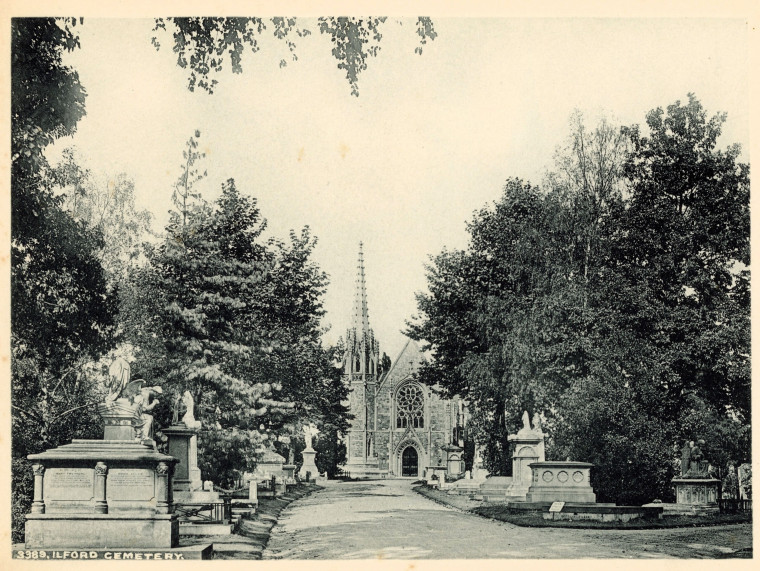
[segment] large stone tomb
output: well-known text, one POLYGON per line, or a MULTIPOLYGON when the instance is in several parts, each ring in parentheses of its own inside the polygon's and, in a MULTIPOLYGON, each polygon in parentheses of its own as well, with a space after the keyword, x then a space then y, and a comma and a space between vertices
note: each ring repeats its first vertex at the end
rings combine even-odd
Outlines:
POLYGON ((594 464, 584 462, 562 461, 546 461, 530 463, 532 474, 532 482, 526 495, 526 502, 554 502, 595 503, 597 498, 590 484, 590 470, 594 464))
POLYGON ((100 411, 106 423, 104 440, 74 440, 69 444, 27 457, 34 463, 34 497, 31 513, 27 515, 25 541, 27 548, 77 548, 110 549, 169 548, 178 546, 179 526, 172 508, 172 474, 176 458, 156 452, 152 440, 137 441, 134 428, 141 421, 125 398, 112 403, 100 405, 100 411))
POLYGON ((720 480, 708 477, 693 477, 683 476, 672 480, 676 494, 676 511, 682 514, 689 515, 706 515, 715 514, 719 512, 717 497, 720 480))

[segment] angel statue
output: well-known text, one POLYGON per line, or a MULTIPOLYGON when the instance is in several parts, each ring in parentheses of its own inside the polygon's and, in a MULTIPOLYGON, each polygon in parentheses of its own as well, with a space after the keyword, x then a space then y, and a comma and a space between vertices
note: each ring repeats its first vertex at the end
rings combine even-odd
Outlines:
POLYGON ((113 361, 109 368, 109 379, 106 384, 109 391, 104 403, 108 405, 112 403, 122 396, 127 396, 127 387, 140 385, 146 381, 139 379, 130 382, 131 371, 129 363, 125 359, 120 357, 113 361))
POLYGON ((194 400, 191 392, 187 390, 183 393, 182 402, 186 409, 186 411, 181 421, 189 428, 200 428, 202 423, 194 418, 194 400))
POLYGON ((319 433, 319 430, 312 424, 303 427, 303 431, 305 436, 306 448, 308 450, 312 449, 312 440, 315 435, 319 433))

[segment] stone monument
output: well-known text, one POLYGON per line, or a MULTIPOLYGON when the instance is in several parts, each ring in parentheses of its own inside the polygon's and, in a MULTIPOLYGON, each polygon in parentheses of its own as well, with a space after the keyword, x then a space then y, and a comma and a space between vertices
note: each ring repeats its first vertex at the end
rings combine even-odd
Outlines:
POLYGON ((296 466, 294 460, 294 450, 291 444, 288 452, 288 456, 287 463, 282 466, 285 478, 286 484, 296 484, 295 475, 295 470, 296 466))
POLYGON ((158 401, 155 397, 162 393, 160 387, 143 387, 144 380, 130 381, 130 366, 125 359, 116 359, 109 369, 109 393, 104 402, 98 405, 98 411, 104 422, 104 440, 75 439, 69 444, 27 457, 33 462, 34 482, 34 499, 26 524, 26 547, 31 549, 62 548, 169 548, 178 546, 179 528, 172 504, 172 473, 177 460, 169 455, 157 453, 153 439, 153 417, 149 414, 158 401))
POLYGON ((703 440, 686 442, 681 450, 681 475, 672 480, 676 494, 676 506, 682 511, 697 515, 705 515, 719 513, 717 498, 720 481, 710 476, 708 469, 710 464, 704 457, 701 448, 704 444, 703 440))
POLYGON ((512 481, 505 493, 508 501, 523 501, 532 482, 532 473, 530 465, 535 462, 543 462, 545 458, 544 435, 541 428, 539 414, 534 414, 533 427, 531 427, 528 412, 524 411, 522 420, 523 426, 517 433, 508 436, 508 441, 514 443, 514 452, 512 456, 512 481))
POLYGON ((471 472, 466 472, 464 478, 456 481, 447 493, 452 494, 473 496, 480 495, 481 500, 480 490, 480 486, 485 482, 488 475, 483 466, 482 450, 480 446, 476 444, 475 447, 473 462, 473 467, 471 472))
POLYGON ((284 471, 285 459, 283 456, 277 453, 272 444, 264 449, 261 455, 257 460, 256 466, 251 476, 252 479, 258 482, 269 480, 274 476, 278 482, 283 482, 286 477, 286 472, 284 471))
POLYGON ((483 482, 488 477, 488 473, 484 466, 482 446, 476 444, 474 452, 472 475, 472 480, 478 482, 483 482))
POLYGON ((174 502, 178 503, 219 502, 219 493, 204 489, 200 470, 198 464, 197 436, 202 423, 194 418, 194 400, 190 391, 185 391, 181 399, 182 403, 185 407, 185 413, 181 420, 177 420, 179 415, 179 401, 175 402, 174 419, 173 425, 162 430, 167 439, 168 454, 178 459, 178 463, 175 468, 173 484, 174 502))
POLYGON ((311 478, 315 479, 319 473, 314 460, 316 453, 312 446, 312 440, 319 432, 314 425, 311 424, 302 428, 305 436, 306 447, 302 453, 303 459, 303 463, 298 474, 300 478, 305 480, 307 471, 311 473, 311 478))
POLYGON ((446 474, 451 479, 461 479, 464 473, 464 461, 462 456, 463 448, 455 444, 451 443, 443 446, 440 448, 446 453, 446 474))

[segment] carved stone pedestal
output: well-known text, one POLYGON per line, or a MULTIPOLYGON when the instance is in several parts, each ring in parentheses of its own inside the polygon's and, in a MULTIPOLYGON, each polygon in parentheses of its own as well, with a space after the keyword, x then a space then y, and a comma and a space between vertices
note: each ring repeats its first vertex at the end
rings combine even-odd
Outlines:
POLYGON ((720 481, 714 478, 706 477, 699 478, 695 477, 683 476, 672 480, 676 493, 676 507, 680 508, 683 512, 693 515, 708 515, 718 513, 719 509, 717 500, 718 488, 720 481))
POLYGON ((303 458, 303 464, 299 472, 299 476, 304 480, 306 477, 306 471, 310 472, 311 479, 316 479, 319 475, 315 462, 316 451, 312 448, 307 448, 302 452, 303 458))

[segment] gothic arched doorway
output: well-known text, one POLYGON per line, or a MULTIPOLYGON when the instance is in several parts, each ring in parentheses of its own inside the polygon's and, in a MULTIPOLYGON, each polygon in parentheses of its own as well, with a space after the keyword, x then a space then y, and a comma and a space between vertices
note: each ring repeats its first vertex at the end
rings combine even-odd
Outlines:
POLYGON ((412 446, 409 446, 402 451, 402 476, 407 477, 411 476, 414 477, 418 476, 418 454, 416 448, 412 446))

